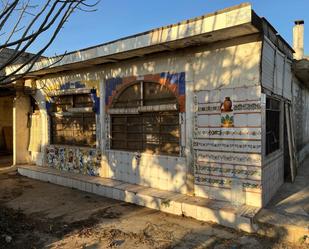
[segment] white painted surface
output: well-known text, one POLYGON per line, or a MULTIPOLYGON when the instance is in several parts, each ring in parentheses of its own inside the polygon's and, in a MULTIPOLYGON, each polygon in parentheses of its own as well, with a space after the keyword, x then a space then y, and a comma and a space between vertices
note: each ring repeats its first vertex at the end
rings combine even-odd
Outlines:
MULTIPOLYGON (((146 47, 158 45, 179 40, 190 37, 224 29, 242 24, 251 23, 252 17, 252 8, 250 4, 245 4, 238 8, 230 9, 223 12, 218 11, 216 13, 176 24, 152 30, 151 31, 134 36, 117 40, 116 41, 99 46, 67 54, 60 60, 56 57, 43 60, 35 63, 31 71, 35 71, 50 65, 54 67, 90 60, 96 58, 134 50, 146 47)), ((14 66, 6 68, 7 73, 8 73, 14 70, 14 66)), ((25 67, 18 73, 22 73, 29 68, 25 67)))

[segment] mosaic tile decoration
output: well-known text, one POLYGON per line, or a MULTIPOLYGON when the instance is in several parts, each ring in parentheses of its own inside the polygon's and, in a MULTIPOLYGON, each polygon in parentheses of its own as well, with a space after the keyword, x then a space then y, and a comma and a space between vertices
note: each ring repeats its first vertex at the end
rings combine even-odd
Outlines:
POLYGON ((93 108, 96 114, 100 114, 100 98, 99 85, 99 81, 83 81, 85 82, 75 81, 77 82, 73 82, 59 83, 60 82, 45 84, 42 90, 45 94, 46 98, 46 109, 50 111, 51 104, 53 101, 53 97, 48 96, 51 92, 64 91, 69 91, 74 93, 74 90, 83 89, 90 89, 90 92, 91 98, 93 102, 93 108))
POLYGON ((113 98, 116 94, 116 92, 120 90, 126 86, 126 85, 139 80, 147 81, 152 82, 156 82, 166 86, 177 96, 180 112, 185 112, 185 72, 175 73, 163 72, 158 74, 152 74, 140 76, 121 77, 111 78, 106 80, 105 90, 106 94, 105 95, 105 99, 106 111, 107 111, 112 102, 113 98))
POLYGON ((64 146, 58 145, 50 145, 46 147, 46 155, 45 162, 46 166, 58 169, 62 171, 67 171, 86 175, 95 176, 99 176, 99 170, 101 166, 101 153, 99 150, 95 149, 79 147, 64 146))
POLYGON ((195 93, 194 103, 195 105, 194 128, 194 138, 193 143, 195 167, 194 166, 195 178, 195 184, 207 186, 231 189, 233 179, 241 180, 244 191, 260 192, 261 188, 261 132, 260 122, 261 104, 259 100, 259 91, 253 91, 252 93, 250 88, 239 89, 220 89, 212 91, 199 91, 195 93), (251 93, 247 95, 243 94, 245 92, 251 93))

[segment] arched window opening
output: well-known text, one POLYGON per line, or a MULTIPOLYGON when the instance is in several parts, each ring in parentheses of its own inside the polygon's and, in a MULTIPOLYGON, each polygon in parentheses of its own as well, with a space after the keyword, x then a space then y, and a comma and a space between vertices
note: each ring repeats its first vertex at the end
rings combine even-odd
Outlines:
POLYGON ((179 115, 177 98, 173 92, 165 86, 157 83, 140 81, 130 85, 119 93, 115 98, 109 111, 111 115, 111 149, 154 153, 155 154, 179 155, 180 148, 179 144, 180 138, 179 115))

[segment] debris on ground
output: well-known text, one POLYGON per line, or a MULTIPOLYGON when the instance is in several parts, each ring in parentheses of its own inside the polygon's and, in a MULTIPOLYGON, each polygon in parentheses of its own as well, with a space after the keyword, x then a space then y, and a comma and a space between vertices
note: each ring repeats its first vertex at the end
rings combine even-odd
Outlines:
POLYGON ((263 237, 244 233, 209 223, 197 221, 189 218, 176 216, 118 201, 89 194, 80 191, 41 182, 10 173, 11 174, 0 174, 0 249, 33 249, 46 248, 55 249, 87 248, 148 249, 184 249, 191 248, 200 249, 204 248, 225 249, 265 249, 309 249, 308 238, 303 238, 299 244, 288 244, 263 237))

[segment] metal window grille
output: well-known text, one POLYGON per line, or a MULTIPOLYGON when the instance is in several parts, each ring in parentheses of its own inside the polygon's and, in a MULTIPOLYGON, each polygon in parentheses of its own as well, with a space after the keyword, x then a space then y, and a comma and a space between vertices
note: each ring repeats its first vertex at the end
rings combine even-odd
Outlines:
MULTIPOLYGON (((144 152, 144 151, 157 154, 179 155, 180 151, 180 135, 179 112, 174 110, 169 111, 164 111, 142 112, 138 114, 115 114, 111 115, 111 149, 144 152)), ((124 89, 113 102, 112 107, 117 108, 134 108, 144 106, 156 106, 166 104, 177 104, 177 99, 173 93, 164 86, 157 83, 147 82, 138 82, 124 89)))
POLYGON ((68 95, 60 96, 56 97, 53 107, 53 112, 51 116, 51 139, 53 144, 72 145, 76 146, 80 146, 95 147, 96 141, 96 121, 94 112, 86 113, 81 112, 77 113, 72 113, 68 112, 69 108, 93 107, 93 103, 89 94, 82 94, 80 95, 68 95))

